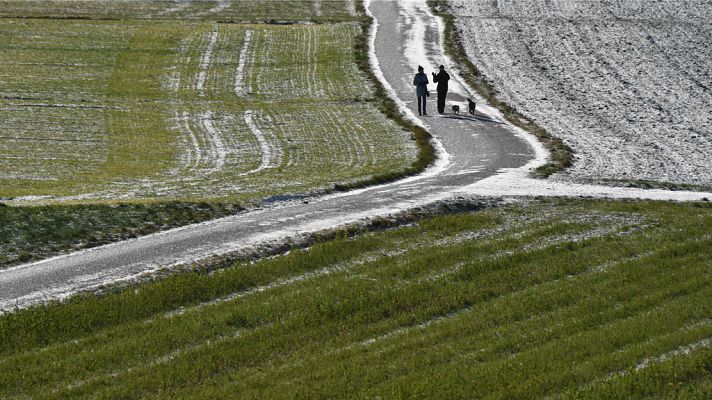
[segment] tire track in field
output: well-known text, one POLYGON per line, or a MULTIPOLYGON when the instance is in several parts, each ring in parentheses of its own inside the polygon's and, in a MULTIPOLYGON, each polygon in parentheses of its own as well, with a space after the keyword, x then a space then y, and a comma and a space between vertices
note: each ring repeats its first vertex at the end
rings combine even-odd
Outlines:
MULTIPOLYGON (((180 138, 182 153, 178 160, 180 164, 170 171, 171 176, 191 179, 197 177, 204 177, 221 171, 225 166, 229 152, 224 140, 222 130, 217 127, 215 122, 216 118, 214 111, 206 111, 196 116, 191 115, 187 110, 176 117, 177 127, 181 134, 180 138)), ((163 183, 169 184, 175 181, 170 180, 163 183)))
POLYGON ((261 162, 259 166, 252 170, 235 175, 238 176, 244 176, 256 173, 266 169, 276 168, 280 166, 283 154, 283 151, 278 137, 273 134, 266 134, 259 129, 253 118, 255 111, 246 111, 244 114, 244 121, 257 140, 261 154, 261 162))
POLYGON ((205 83, 207 75, 207 71, 211 63, 213 50, 217 41, 218 35, 217 26, 210 34, 209 42, 202 59, 199 67, 200 71, 198 75, 196 84, 196 88, 200 96, 205 96, 205 83))
MULTIPOLYGON (((181 166, 172 171, 174 175, 183 175, 187 174, 203 177, 217 173, 223 170, 228 156, 228 150, 221 130, 215 124, 215 114, 212 109, 193 116, 187 111, 183 111, 179 119, 178 129, 182 133, 181 138, 183 153, 181 157, 181 166)), ((206 97, 206 84, 209 68, 212 63, 214 51, 219 37, 218 28, 214 27, 208 37, 208 42, 200 62, 199 71, 194 86, 199 96, 206 97)), ((180 87, 181 76, 176 79, 180 87)))
POLYGON ((209 166, 201 171, 201 174, 206 175, 218 172, 224 168, 227 155, 227 150, 221 132, 216 127, 214 123, 214 111, 206 111, 200 115, 200 123, 204 131, 207 135, 206 140, 209 150, 208 154, 209 166))
MULTIPOLYGON (((186 134, 181 136, 182 148, 184 152, 180 159, 182 165, 176 170, 183 172, 187 172, 196 170, 200 164, 202 157, 202 151, 197 138, 190 126, 190 116, 188 112, 184 111, 180 117, 177 116, 178 124, 180 132, 186 134)), ((178 175, 180 174, 174 171, 173 174, 178 175)))
MULTIPOLYGON (((403 243, 394 251, 379 250, 368 252, 354 259, 297 275, 279 278, 263 285, 234 292, 215 299, 165 312, 161 318, 169 318, 201 310, 206 307, 219 304, 312 279, 343 272, 351 271, 356 268, 387 258, 396 257, 410 252, 463 245, 469 242, 487 240, 493 243, 500 243, 521 238, 525 235, 517 230, 542 221, 538 219, 531 219, 526 222, 506 220, 501 228, 459 232, 436 240, 426 239, 420 241, 403 243)), ((593 226, 586 231, 574 234, 542 237, 522 248, 526 252, 533 252, 566 243, 574 243, 609 236, 621 236, 625 234, 623 228, 639 226, 642 220, 620 216, 620 218, 610 220, 608 225, 593 226)), ((459 262, 449 267, 443 267, 440 272, 424 275, 417 282, 436 280, 455 273, 464 267, 464 263, 459 262)), ((603 267, 598 265, 580 274, 601 272, 623 262, 639 259, 646 255, 639 255, 634 257, 614 260, 603 267)), ((503 250, 473 259, 469 262, 493 260, 513 254, 511 250, 503 250)), ((568 220, 560 221, 571 223, 581 222, 595 217, 596 213, 568 220)), ((151 323, 156 318, 149 318, 144 322, 151 323)))
POLYGON ((243 45, 240 51, 239 56, 238 65, 236 70, 235 77, 234 91, 237 96, 240 97, 244 96, 245 92, 245 88, 244 77, 245 67, 247 60, 248 52, 251 42, 253 31, 251 30, 246 30, 244 34, 244 38, 243 45))

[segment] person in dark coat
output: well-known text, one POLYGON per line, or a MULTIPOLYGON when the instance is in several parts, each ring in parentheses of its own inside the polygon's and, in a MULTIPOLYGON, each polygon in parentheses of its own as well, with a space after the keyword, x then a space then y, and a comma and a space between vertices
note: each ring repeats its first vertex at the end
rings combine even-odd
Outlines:
POLYGON ((415 76, 413 81, 413 85, 416 86, 416 93, 418 100, 418 109, 419 115, 427 115, 426 108, 426 97, 429 96, 427 86, 429 83, 427 76, 424 72, 423 66, 418 66, 418 72, 415 76))
POLYGON ((443 114, 445 109, 445 105, 448 88, 448 82, 450 78, 449 74, 445 70, 444 66, 440 64, 439 71, 436 75, 433 71, 433 82, 437 84, 437 106, 439 114, 443 114))

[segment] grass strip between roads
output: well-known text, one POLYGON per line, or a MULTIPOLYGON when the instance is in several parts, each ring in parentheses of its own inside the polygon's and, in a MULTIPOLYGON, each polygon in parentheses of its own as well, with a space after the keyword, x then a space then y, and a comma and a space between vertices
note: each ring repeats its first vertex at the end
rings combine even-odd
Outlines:
POLYGON ((479 211, 417 220, 410 227, 351 238, 347 235, 281 256, 211 272, 202 270, 166 277, 136 288, 101 296, 85 295, 63 304, 49 304, 0 316, 0 398, 133 398, 413 397, 552 398, 708 398, 712 391, 712 249, 712 206, 704 203, 688 204, 552 199, 510 204, 479 211))
POLYGON ((0 205, 0 269, 17 264, 29 262, 51 257, 58 254, 97 246, 169 229, 188 224, 195 223, 233 214, 242 210, 242 205, 235 203, 185 203, 170 202, 151 204, 81 205, 42 206, 34 207, 9 207, 0 205))
POLYGON ((446 0, 427 0, 428 4, 434 14, 442 18, 445 26, 444 39, 446 53, 458 66, 466 83, 471 87, 489 103, 500 110, 509 122, 535 135, 552 154, 549 162, 539 167, 532 172, 533 176, 543 178, 562 171, 571 165, 573 161, 573 150, 560 139, 551 135, 544 129, 509 105, 497 98, 497 91, 467 55, 455 23, 455 16, 449 12, 450 7, 446 0))

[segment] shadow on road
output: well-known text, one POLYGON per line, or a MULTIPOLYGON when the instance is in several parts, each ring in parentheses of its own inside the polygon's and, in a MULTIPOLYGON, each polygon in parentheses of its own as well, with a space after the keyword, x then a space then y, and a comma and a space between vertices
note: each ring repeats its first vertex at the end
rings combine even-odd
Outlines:
POLYGON ((488 122, 496 124, 503 124, 503 122, 492 119, 484 115, 480 114, 471 115, 459 114, 446 114, 442 116, 444 118, 469 121, 479 121, 488 122))

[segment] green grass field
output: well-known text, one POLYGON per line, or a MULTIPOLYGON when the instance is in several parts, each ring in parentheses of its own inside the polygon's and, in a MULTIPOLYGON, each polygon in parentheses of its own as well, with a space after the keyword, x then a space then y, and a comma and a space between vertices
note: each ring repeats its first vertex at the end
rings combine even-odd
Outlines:
POLYGON ((207 0, 193 1, 171 0, 113 0, 109 1, 93 0, 3 0, 0 4, 0 17, 59 18, 90 19, 173 19, 212 20, 226 22, 308 21, 315 22, 329 22, 356 19, 356 0, 207 0))
MULTIPOLYGON (((383 115, 376 105, 373 85, 357 66, 356 42, 361 26, 354 22, 307 25, 231 24, 181 19, 89 20, 85 19, 0 18, 0 118, 5 122, 0 129, 0 197, 7 200, 78 201, 101 201, 208 200, 251 201, 281 194, 320 191, 405 171, 416 161, 418 151, 410 133, 383 115)), ((266 7, 282 7, 280 2, 232 2, 229 7, 246 7, 246 13, 266 7)), ((55 2, 58 8, 90 13, 92 2, 55 2)), ((0 6, 7 15, 33 9, 35 2, 27 2, 24 7, 13 8, 6 2, 0 6)), ((343 9, 343 2, 323 2, 323 8, 343 9)), ((136 2, 115 2, 111 6, 137 12, 126 7, 136 2)), ((166 2, 143 3, 143 7, 168 6, 166 2)))
POLYGON ((0 316, 0 398, 290 398, 294 397, 581 398, 709 398, 712 392, 712 207, 708 204, 566 200, 553 199, 515 203, 482 211, 419 220, 405 228, 328 241, 272 259, 242 264, 214 273, 197 271, 165 278, 136 288, 99 297, 87 296, 63 305, 50 305, 0 316))
POLYGON ((127 239, 192 223, 196 223, 236 213, 243 210, 241 205, 228 203, 183 203, 168 202, 152 204, 125 204, 105 205, 83 204, 56 206, 0 207, 0 270, 10 266, 51 257, 59 254, 127 239))

